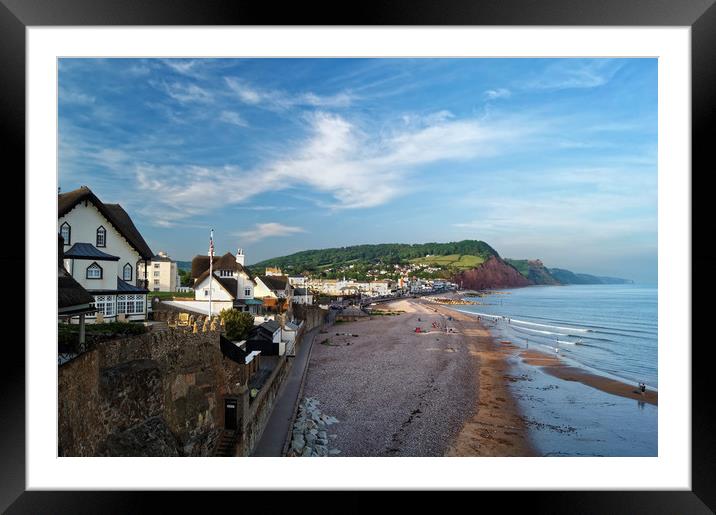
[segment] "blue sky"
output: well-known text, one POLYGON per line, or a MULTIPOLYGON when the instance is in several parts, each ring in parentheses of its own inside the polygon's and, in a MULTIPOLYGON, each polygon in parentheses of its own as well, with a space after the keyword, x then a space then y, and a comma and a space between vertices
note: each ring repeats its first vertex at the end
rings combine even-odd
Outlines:
POLYGON ((207 251, 209 228, 214 228, 218 252, 245 248, 248 263, 301 250, 366 243, 450 241, 479 238, 490 243, 503 257, 540 258, 549 266, 656 283, 657 264, 657 59, 61 59, 59 66, 59 185, 64 192, 87 184, 103 201, 123 204, 154 251, 163 250, 181 261, 207 251))

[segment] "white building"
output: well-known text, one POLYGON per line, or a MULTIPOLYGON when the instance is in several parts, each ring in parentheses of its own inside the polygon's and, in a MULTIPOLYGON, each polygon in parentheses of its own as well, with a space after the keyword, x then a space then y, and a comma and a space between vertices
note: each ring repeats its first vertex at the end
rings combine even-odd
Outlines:
POLYGON ((291 299, 293 293, 293 289, 286 276, 272 275, 265 275, 255 277, 256 290, 255 295, 258 298, 285 299, 291 299))
MULTIPOLYGON (((148 288, 152 291, 171 292, 176 292, 180 282, 177 265, 176 261, 172 260, 164 251, 160 251, 157 255, 153 256, 150 262, 146 275, 149 282, 148 288)), ((140 274, 144 275, 143 262, 139 268, 140 274)))
MULTIPOLYGON (((153 254, 127 213, 119 204, 106 204, 100 201, 88 187, 83 186, 78 189, 58 195, 58 231, 63 238, 64 266, 68 273, 94 297, 96 310, 104 320, 116 320, 118 316, 131 320, 147 320, 147 302, 146 275, 137 273, 141 266, 145 269, 153 254)), ((96 314, 87 316, 87 323, 96 322, 96 314)))
POLYGON ((306 287, 308 284, 308 278, 304 276, 289 276, 288 279, 291 286, 296 287, 306 287))
POLYGON ((313 296, 308 289, 298 287, 293 289, 292 301, 294 304, 311 305, 313 304, 313 296))
POLYGON ((250 274, 244 266, 244 256, 242 248, 235 255, 228 253, 219 258, 214 257, 213 269, 210 277, 209 256, 196 256, 192 261, 192 276, 198 273, 194 280, 195 301, 208 303, 211 290, 212 313, 218 313, 223 309, 237 309, 255 314, 262 302, 255 299, 255 285, 250 274))
POLYGON ((386 296, 391 293, 392 285, 390 281, 374 281, 370 283, 370 294, 373 296, 386 296))

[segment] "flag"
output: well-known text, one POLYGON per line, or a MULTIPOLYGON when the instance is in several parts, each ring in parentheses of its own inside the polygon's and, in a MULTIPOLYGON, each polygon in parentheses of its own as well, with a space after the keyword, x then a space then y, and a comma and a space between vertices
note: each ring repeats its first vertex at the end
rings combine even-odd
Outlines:
POLYGON ((209 278, 209 317, 211 318, 213 314, 212 311, 212 297, 213 265, 214 250, 213 233, 213 228, 210 232, 210 236, 209 255, 210 259, 209 278))

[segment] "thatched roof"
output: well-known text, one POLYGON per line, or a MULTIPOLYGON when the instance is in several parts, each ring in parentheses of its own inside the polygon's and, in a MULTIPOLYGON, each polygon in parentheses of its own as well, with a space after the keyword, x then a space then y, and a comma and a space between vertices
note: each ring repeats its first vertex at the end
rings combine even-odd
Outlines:
MULTIPOLYGON (((222 270, 231 270, 244 273, 249 279, 254 279, 247 269, 237 262, 235 256, 230 252, 220 257, 214 256, 213 271, 222 270)), ((196 256, 192 261, 192 276, 195 280, 194 284, 198 286, 209 274, 209 256, 196 256), (202 271, 198 271, 201 267, 202 271)))
MULTIPOLYGON (((191 275, 192 279, 196 279, 200 276, 206 271, 208 271, 210 262, 209 260, 209 256, 205 255, 196 255, 192 260, 191 275)), ((215 263, 221 258, 217 256, 214 256, 213 261, 215 263)))
POLYGON ((66 193, 62 193, 58 195, 58 217, 62 217, 68 213, 78 204, 83 201, 90 201, 102 214, 143 258, 148 260, 152 258, 153 253, 125 210, 118 204, 106 204, 100 201, 92 191, 87 186, 81 186, 80 188, 66 193))
POLYGON ((267 276, 263 275, 258 277, 266 286, 268 288, 273 291, 284 291, 289 283, 287 276, 267 276))

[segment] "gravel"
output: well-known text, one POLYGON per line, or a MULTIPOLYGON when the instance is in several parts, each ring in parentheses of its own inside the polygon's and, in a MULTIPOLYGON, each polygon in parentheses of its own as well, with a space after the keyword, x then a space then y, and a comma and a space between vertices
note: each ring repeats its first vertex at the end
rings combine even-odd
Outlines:
MULTIPOLYGON (((448 334, 431 329, 433 321, 445 324, 447 318, 427 308, 413 304, 416 312, 344 324, 341 328, 358 337, 330 335, 330 345, 321 345, 321 335, 314 346, 304 388, 304 396, 321 405, 321 410, 336 417, 340 422, 330 428, 330 447, 340 449, 340 456, 443 456, 465 421, 473 413, 476 398, 477 362, 462 342, 464 337, 458 333, 448 334), (414 333, 417 326, 434 332, 414 333)), ((326 441, 320 430, 317 436, 326 441)), ((404 303, 396 309, 407 309, 404 303)))

